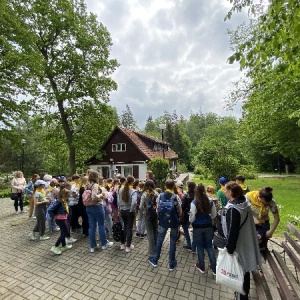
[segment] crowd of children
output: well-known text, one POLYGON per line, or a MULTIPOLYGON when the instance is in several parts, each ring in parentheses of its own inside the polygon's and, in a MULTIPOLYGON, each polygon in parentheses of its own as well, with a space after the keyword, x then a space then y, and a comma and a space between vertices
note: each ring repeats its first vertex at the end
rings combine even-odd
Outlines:
MULTIPOLYGON (((273 198, 271 187, 251 192, 245 182, 244 176, 238 175, 235 182, 228 182, 224 176, 219 179, 220 189, 216 192, 213 186, 205 186, 191 181, 187 183, 187 192, 183 188, 183 183, 179 181, 166 180, 164 193, 157 187, 153 174, 149 170, 145 181, 137 180, 131 176, 104 180, 97 171, 88 170, 87 174, 80 176, 75 173, 69 181, 64 177, 54 178, 50 175, 44 175, 42 179, 35 173, 26 186, 20 172, 12 182, 12 186, 19 194, 21 199, 24 191, 29 200, 29 219, 36 218, 36 223, 29 235, 29 240, 47 240, 51 237, 46 234, 46 224, 48 224, 48 232, 61 231, 57 241, 51 248, 52 253, 59 255, 66 250, 71 249, 76 240, 70 236, 72 232, 81 231, 83 236, 89 236, 89 249, 93 254, 99 247, 103 250, 113 247, 113 242, 109 241, 113 236, 113 224, 121 222, 122 230, 120 237, 120 249, 128 253, 134 249, 133 241, 133 229, 136 225, 136 236, 140 238, 147 237, 149 262, 153 267, 157 267, 161 254, 161 250, 166 234, 170 231, 169 271, 173 271, 177 268, 176 249, 181 234, 185 236, 186 243, 183 248, 197 254, 196 269, 201 273, 205 272, 204 253, 206 249, 210 263, 208 267, 212 273, 216 274, 216 263, 215 250, 213 246, 214 233, 219 230, 217 214, 224 208, 231 209, 235 204, 235 200, 251 207, 256 229, 264 248, 267 246, 267 239, 271 237, 279 223, 279 216, 277 207, 273 198), (273 212, 274 222, 271 228, 268 216, 269 211, 273 212), (97 245, 97 236, 101 243, 97 245), (238 195, 237 199, 234 194, 238 195)), ((23 203, 18 203, 19 199, 15 203, 15 209, 18 210, 18 204, 23 211, 23 203)), ((241 219, 236 212, 238 221, 241 219)), ((227 242, 232 246, 232 241, 227 242)))

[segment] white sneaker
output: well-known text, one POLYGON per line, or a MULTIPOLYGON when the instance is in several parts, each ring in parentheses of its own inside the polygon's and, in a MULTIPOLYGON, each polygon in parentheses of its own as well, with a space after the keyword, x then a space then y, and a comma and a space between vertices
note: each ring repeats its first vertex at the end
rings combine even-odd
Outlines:
POLYGON ((75 239, 72 237, 68 238, 65 239, 65 240, 67 244, 75 243, 77 240, 78 239, 75 239))
POLYGON ((125 251, 128 253, 132 250, 134 249, 134 245, 131 244, 130 247, 126 247, 125 251))
POLYGON ((125 248, 125 244, 121 244, 120 246, 120 250, 124 250, 125 248))
POLYGON ((93 253, 95 252, 95 248, 90 248, 90 252, 93 253))
POLYGON ((112 242, 107 241, 106 245, 102 246, 102 250, 106 250, 107 248, 111 248, 112 247, 114 243, 112 242))
POLYGON ((51 250, 53 253, 58 255, 62 253, 62 252, 59 248, 59 247, 52 246, 51 250))
POLYGON ((29 239, 31 240, 35 240, 38 238, 36 238, 34 233, 32 232, 30 232, 28 236, 29 239))

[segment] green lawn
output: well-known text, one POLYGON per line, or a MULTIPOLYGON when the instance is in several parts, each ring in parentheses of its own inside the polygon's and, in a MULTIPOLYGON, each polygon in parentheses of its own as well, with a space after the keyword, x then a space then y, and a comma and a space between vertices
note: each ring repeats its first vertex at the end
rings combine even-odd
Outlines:
MULTIPOLYGON (((299 230, 300 228, 300 178, 292 177, 287 177, 285 178, 261 178, 253 180, 247 180, 246 182, 249 186, 251 190, 256 190, 263 187, 269 186, 273 188, 273 195, 276 202, 280 210, 280 216, 281 220, 279 225, 274 235, 278 237, 283 237, 283 233, 285 230, 285 226, 288 221, 296 225, 299 230)), ((202 182, 205 186, 210 185, 214 185, 213 181, 209 180, 201 180, 195 176, 193 179, 196 183, 202 182)), ((272 221, 272 215, 271 217, 271 223, 272 221)))

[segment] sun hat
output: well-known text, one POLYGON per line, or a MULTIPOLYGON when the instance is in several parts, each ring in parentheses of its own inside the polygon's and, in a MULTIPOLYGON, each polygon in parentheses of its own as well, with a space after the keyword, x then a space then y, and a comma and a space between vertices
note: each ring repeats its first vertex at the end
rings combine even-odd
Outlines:
POLYGON ((35 186, 44 185, 46 184, 46 182, 42 180, 37 180, 34 184, 35 186))
POLYGON ((176 187, 183 187, 183 183, 181 181, 177 181, 175 184, 176 187))

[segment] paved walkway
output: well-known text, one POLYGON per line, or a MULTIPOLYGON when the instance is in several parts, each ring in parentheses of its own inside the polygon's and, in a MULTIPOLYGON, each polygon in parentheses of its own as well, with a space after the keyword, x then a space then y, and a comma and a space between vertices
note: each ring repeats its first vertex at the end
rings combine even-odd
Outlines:
MULTIPOLYGON (((106 250, 100 250, 93 253, 89 253, 88 240, 79 234, 73 236, 79 239, 72 249, 60 255, 53 254, 50 249, 56 240, 58 233, 52 234, 51 239, 46 241, 29 241, 26 237, 36 222, 27 219, 26 215, 15 215, 13 203, 10 199, 0 199, 1 246, 0 261, 0 299, 76 299, 80 300, 95 299, 164 299, 233 299, 233 292, 215 283, 215 279, 211 273, 200 274, 195 268, 196 255, 182 250, 183 238, 176 254, 178 266, 174 272, 168 272, 168 241, 164 242, 161 259, 157 268, 150 266, 147 260, 147 239, 142 240, 134 237, 133 242, 135 248, 131 253, 127 254, 119 249, 119 245, 114 245, 112 249, 106 250)), ((256 292, 252 283, 251 299, 257 299, 256 292)))

